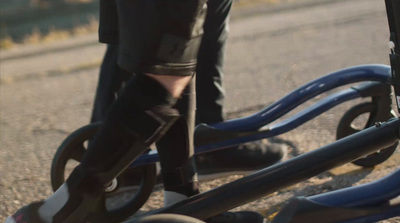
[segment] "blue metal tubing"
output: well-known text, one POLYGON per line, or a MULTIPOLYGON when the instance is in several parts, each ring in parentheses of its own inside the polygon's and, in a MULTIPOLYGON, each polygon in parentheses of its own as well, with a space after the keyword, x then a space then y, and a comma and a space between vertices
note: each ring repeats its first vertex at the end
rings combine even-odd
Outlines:
POLYGON ((361 65, 340 70, 323 76, 302 86, 286 96, 259 112, 250 116, 226 121, 210 125, 216 129, 234 131, 255 131, 284 115, 299 105, 312 98, 322 93, 340 86, 361 81, 378 81, 386 83, 390 83, 390 67, 385 65, 372 64, 370 65, 361 65))
POLYGON ((315 202, 329 206, 342 207, 363 207, 371 205, 378 205, 396 197, 400 195, 400 168, 398 170, 383 178, 373 182, 357 186, 346 188, 339 190, 317 195, 312 196, 307 198, 315 202))
POLYGON ((260 133, 252 135, 219 142, 211 144, 203 145, 195 148, 197 153, 206 152, 218 148, 222 148, 243 143, 276 136, 287 132, 295 128, 316 117, 326 111, 337 105, 350 100, 361 97, 360 93, 354 89, 347 89, 331 95, 309 107, 288 118, 285 120, 272 125, 264 131, 260 131, 260 133))
MULTIPOLYGON (((322 77, 301 87, 275 103, 269 106, 262 111, 253 115, 247 117, 219 123, 211 126, 229 131, 235 131, 226 127, 232 127, 232 123, 245 126, 242 131, 249 131, 254 128, 258 129, 284 115, 302 103, 322 93, 339 86, 362 81, 378 81, 386 83, 390 83, 390 67, 385 65, 362 65, 341 70, 322 77), (258 123, 252 120, 258 119, 258 123), (274 115, 274 118, 269 117, 274 115)), ((347 89, 331 95, 287 119, 283 121, 270 126, 268 130, 249 136, 196 147, 196 153, 200 153, 209 151, 213 149, 222 148, 243 143, 275 136, 289 131, 297 127, 337 105, 350 100, 361 97, 358 91, 351 89, 347 89)), ((140 156, 132 165, 132 167, 138 166, 150 163, 159 162, 157 152, 153 152, 140 156)))

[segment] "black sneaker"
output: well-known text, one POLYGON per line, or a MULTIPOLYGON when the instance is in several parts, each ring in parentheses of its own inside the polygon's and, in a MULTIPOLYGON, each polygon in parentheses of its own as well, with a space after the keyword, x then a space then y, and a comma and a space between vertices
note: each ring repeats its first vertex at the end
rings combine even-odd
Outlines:
POLYGON ((260 214, 256 212, 248 211, 241 211, 239 212, 226 212, 211 218, 208 219, 204 222, 211 223, 264 223, 264 217, 260 214))
POLYGON ((46 222, 42 221, 38 215, 38 211, 39 207, 44 203, 42 202, 37 202, 29 205, 25 206, 19 210, 13 215, 7 218, 5 222, 6 223, 44 223, 46 222))
POLYGON ((196 155, 196 167, 198 172, 199 180, 203 181, 206 180, 210 180, 226 176, 238 174, 243 175, 249 174, 257 170, 270 166, 283 160, 287 152, 286 146, 281 144, 269 143, 264 143, 261 141, 255 141, 224 149, 213 152, 196 155))

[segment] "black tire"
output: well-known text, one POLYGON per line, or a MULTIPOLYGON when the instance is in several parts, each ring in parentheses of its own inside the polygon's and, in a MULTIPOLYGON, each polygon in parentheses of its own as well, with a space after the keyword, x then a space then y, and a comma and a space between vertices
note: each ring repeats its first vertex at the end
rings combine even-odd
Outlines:
POLYGON ((130 220, 123 223, 205 223, 205 222, 195 218, 183 215, 175 214, 155 214, 157 215, 152 215, 144 217, 137 219, 130 220))
MULTIPOLYGON (((118 186, 111 190, 106 192, 104 201, 101 208, 104 211, 91 215, 89 220, 93 220, 95 222, 116 222, 121 221, 129 217, 139 210, 148 199, 152 192, 156 181, 156 168, 155 164, 150 164, 145 166, 136 168, 129 168, 126 170, 118 177, 113 181, 118 183, 118 186), (135 175, 140 183, 137 187, 137 190, 124 191, 121 189, 126 189, 126 179, 132 175, 135 175), (121 205, 121 199, 118 200, 122 193, 125 198, 121 205), (135 193, 129 195, 127 193, 135 193)), ((51 182, 53 191, 56 191, 65 181, 66 177, 73 168, 79 163, 85 152, 89 140, 93 138, 93 137, 100 127, 100 123, 95 123, 80 128, 68 136, 59 147, 53 159, 51 169, 51 182), (74 162, 75 166, 69 167, 70 162, 74 162)))
MULTIPOLYGON (((373 125, 378 121, 387 121, 385 120, 375 120, 374 115, 376 112, 377 107, 374 103, 370 102, 366 102, 355 106, 346 112, 340 120, 337 129, 336 136, 337 140, 353 134, 360 131, 373 125), (353 123, 356 119, 365 114, 368 115, 368 119, 364 125, 360 127, 356 127, 353 123)), ((398 145, 398 141, 395 144, 384 149, 378 151, 369 155, 356 160, 352 162, 353 164, 364 167, 373 167, 387 160, 394 152, 398 145)))

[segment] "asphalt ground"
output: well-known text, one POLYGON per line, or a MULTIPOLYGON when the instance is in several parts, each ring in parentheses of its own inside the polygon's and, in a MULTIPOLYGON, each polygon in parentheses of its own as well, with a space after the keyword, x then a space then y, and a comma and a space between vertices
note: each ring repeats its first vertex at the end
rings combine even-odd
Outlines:
MULTIPOLYGON (((277 100, 303 84, 327 73, 350 66, 373 63, 388 64, 388 30, 383 1, 367 0, 332 0, 322 1, 287 2, 278 5, 260 4, 236 9, 232 16, 231 31, 227 52, 225 85, 227 94, 226 109, 229 118, 242 117, 253 113, 277 100)), ((94 33, 38 45, 23 45, 1 51, 0 125, 0 222, 24 204, 45 198, 51 194, 49 174, 51 161, 56 150, 62 141, 74 130, 88 123, 92 106, 100 62, 105 49, 104 45, 98 44, 94 33)), ((385 176, 397 168, 400 155, 396 152, 389 160, 374 168, 360 168, 351 164, 332 170, 239 207, 234 210, 252 210, 261 212, 269 221, 284 203, 294 196, 306 196, 372 181, 385 176)), ((336 107, 294 130, 273 139, 289 149, 289 158, 315 149, 334 141, 337 124, 342 114, 359 101, 357 100, 336 107)), ((142 212, 159 208, 162 204, 162 194, 159 187, 148 202, 143 208, 142 212)), ((201 189, 204 191, 238 178, 242 176, 233 176, 203 183, 201 189)), ((324 94, 299 107, 299 111, 322 98, 324 94)), ((400 219, 392 219, 385 222, 400 222, 400 219)))

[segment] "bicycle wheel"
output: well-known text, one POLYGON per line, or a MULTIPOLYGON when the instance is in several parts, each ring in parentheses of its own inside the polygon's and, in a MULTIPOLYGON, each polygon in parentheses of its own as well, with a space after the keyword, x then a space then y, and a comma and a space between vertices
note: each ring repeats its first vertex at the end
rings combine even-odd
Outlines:
MULTIPOLYGON (((337 128, 336 137, 338 139, 340 139, 360 131, 373 125, 378 121, 387 121, 385 120, 375 120, 374 114, 376 113, 377 106, 371 102, 367 102, 355 106, 346 112, 340 120, 337 128)), ((364 167, 372 167, 381 163, 388 159, 394 152, 397 147, 398 143, 397 141, 394 145, 390 146, 371 154, 356 160, 352 162, 353 164, 364 167)))
MULTIPOLYGON (((91 220, 96 219, 94 222, 114 222, 123 220, 134 214, 146 202, 153 190, 156 180, 156 169, 155 164, 150 164, 145 166, 136 168, 127 168, 122 174, 112 181, 105 191, 105 196, 101 205, 102 212, 90 215, 91 220), (131 184, 132 180, 136 181, 136 184, 131 184), (136 179, 129 179, 134 176, 136 179)), ((89 141, 99 129, 101 123, 94 123, 78 129, 68 136, 59 147, 53 159, 51 169, 51 182, 54 192, 63 184, 70 173, 79 163, 85 153, 89 141)))

